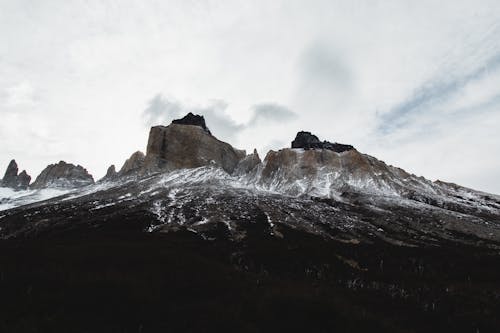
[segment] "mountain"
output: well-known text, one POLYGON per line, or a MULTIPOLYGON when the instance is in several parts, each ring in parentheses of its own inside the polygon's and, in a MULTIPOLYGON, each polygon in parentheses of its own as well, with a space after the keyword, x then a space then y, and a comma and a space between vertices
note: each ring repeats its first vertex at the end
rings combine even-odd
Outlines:
POLYGON ((39 189, 51 187, 60 188, 76 188, 93 184, 94 182, 93 177, 88 173, 86 169, 79 165, 75 165, 61 161, 56 164, 52 164, 46 167, 37 177, 30 187, 34 189, 39 189))
POLYGON ((431 331, 494 332, 500 324, 496 314, 500 312, 500 197, 441 181, 434 182, 389 165, 348 145, 323 141, 309 132, 299 132, 289 148, 268 152, 262 161, 257 151, 249 154, 217 139, 209 130, 203 117, 191 114, 166 126, 155 126, 150 131, 146 154, 135 152, 118 171, 110 167, 106 177, 94 185, 72 189, 60 196, 0 211, 0 267, 8 267, 0 282, 10 306, 0 309, 11 316, 4 326, 12 332, 23 322, 28 331, 44 327, 49 331, 107 332, 114 331, 226 331, 235 329, 250 332, 275 331, 301 331, 426 332, 431 331), (55 285, 57 293, 48 292, 55 285))
POLYGON ((27 189, 31 180, 31 176, 29 176, 25 170, 18 174, 18 168, 17 164, 15 160, 11 160, 1 181, 0 182, 0 186, 10 188, 17 190, 23 190, 27 189))

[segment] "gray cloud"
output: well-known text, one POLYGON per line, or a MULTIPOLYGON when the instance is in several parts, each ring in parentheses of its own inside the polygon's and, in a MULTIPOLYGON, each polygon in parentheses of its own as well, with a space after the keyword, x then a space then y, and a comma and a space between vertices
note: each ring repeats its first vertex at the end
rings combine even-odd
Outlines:
POLYGON ((253 106, 253 116, 248 123, 247 126, 254 126, 261 123, 270 122, 287 122, 296 119, 297 115, 286 107, 278 104, 272 103, 263 103, 261 104, 257 104, 253 106))
POLYGON ((174 119, 179 118, 190 112, 204 116, 208 126, 213 134, 223 139, 228 140, 234 139, 242 130, 249 129, 269 123, 287 122, 297 118, 297 115, 286 107, 275 103, 263 103, 254 105, 251 109, 252 116, 248 122, 241 124, 237 123, 229 116, 227 111, 228 105, 224 100, 211 100, 209 104, 205 106, 191 106, 185 105, 175 100, 169 99, 160 94, 156 94, 149 102, 147 107, 143 113, 146 125, 150 126, 162 124, 166 125, 174 119))
POLYGON ((160 94, 158 94, 149 101, 148 106, 143 113, 146 123, 150 126, 155 125, 162 124, 169 120, 179 116, 182 112, 183 107, 180 103, 166 99, 165 97, 160 94))
POLYGON ((320 88, 330 90, 330 93, 334 93, 335 91, 348 89, 352 82, 352 74, 340 51, 336 49, 326 41, 312 43, 307 47, 301 55, 299 64, 302 76, 308 85, 314 85, 316 90, 319 86, 320 88))

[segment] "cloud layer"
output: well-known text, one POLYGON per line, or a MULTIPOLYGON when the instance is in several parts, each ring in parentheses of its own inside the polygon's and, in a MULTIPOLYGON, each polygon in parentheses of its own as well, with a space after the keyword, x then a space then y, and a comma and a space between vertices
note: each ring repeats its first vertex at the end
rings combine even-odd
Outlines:
POLYGON ((36 2, 25 0, 0 1, 0 134, 0 167, 6 166, 11 158, 35 175, 48 164, 61 159, 84 165, 98 178, 104 174, 109 164, 121 164, 133 151, 145 149, 149 124, 167 123, 189 111, 205 115, 213 134, 246 150, 256 147, 262 152, 288 145, 298 130, 312 131, 324 139, 352 144, 362 151, 431 179, 439 178, 499 194, 500 140, 496 127, 500 119, 500 2, 493 0, 415 1, 322 0, 232 1, 223 3, 207 1, 67 1, 36 2))
POLYGON ((297 115, 284 106, 273 103, 265 103, 253 105, 250 109, 251 119, 245 123, 236 123, 227 112, 228 104, 222 100, 212 100, 207 105, 197 106, 187 105, 175 100, 166 98, 161 94, 156 94, 149 102, 147 107, 142 114, 148 127, 160 124, 167 125, 173 120, 184 116, 190 112, 204 116, 208 126, 217 137, 233 142, 246 130, 253 130, 263 125, 276 124, 284 125, 290 121, 296 119, 297 115))

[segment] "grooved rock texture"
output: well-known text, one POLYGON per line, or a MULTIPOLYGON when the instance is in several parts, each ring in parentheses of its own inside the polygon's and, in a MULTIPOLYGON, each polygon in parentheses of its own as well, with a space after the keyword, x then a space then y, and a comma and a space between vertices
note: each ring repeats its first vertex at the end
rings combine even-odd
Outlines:
POLYGON ((228 173, 232 173, 238 164, 246 155, 245 151, 234 149, 230 144, 220 141, 210 134, 202 126, 173 123, 168 126, 158 126, 152 127, 150 131, 143 173, 148 173, 162 171, 169 171, 184 168, 194 168, 212 164, 221 167, 228 173))
POLYGON ((124 164, 120 170, 118 174, 120 176, 125 176, 139 173, 143 167, 144 166, 145 158, 145 154, 140 151, 136 151, 136 152, 132 154, 130 158, 126 160, 124 164))
POLYGON ((1 186, 6 187, 12 188, 18 190, 27 189, 31 180, 31 175, 30 177, 24 169, 18 176, 18 168, 17 164, 15 160, 11 160, 7 168, 3 178, 0 183, 1 186))
POLYGON ((89 174, 85 168, 80 165, 76 165, 62 161, 58 162, 60 163, 48 165, 39 175, 31 186, 34 189, 39 189, 51 187, 56 188, 77 188, 95 183, 93 177, 89 174))

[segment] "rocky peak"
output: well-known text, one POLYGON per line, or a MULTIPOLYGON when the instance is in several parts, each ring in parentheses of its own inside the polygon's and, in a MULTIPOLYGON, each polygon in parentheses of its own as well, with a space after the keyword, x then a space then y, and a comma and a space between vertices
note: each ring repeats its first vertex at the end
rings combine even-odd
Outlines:
POLYGON ((80 165, 76 165, 62 161, 58 162, 60 163, 50 165, 45 168, 36 179, 34 183, 30 186, 34 189, 38 189, 50 187, 63 188, 75 188, 89 185, 94 183, 93 177, 88 172, 85 168, 80 165))
POLYGON ((10 161, 3 178, 0 184, 1 186, 16 189, 27 189, 30 182, 31 178, 24 169, 18 176, 18 167, 16 162, 14 159, 10 161))
POLYGON ((193 113, 189 112, 187 115, 180 119, 173 120, 171 124, 186 125, 191 125, 198 126, 202 128, 209 134, 212 134, 206 125, 206 123, 204 117, 200 115, 194 115, 193 113))
POLYGON ((117 174, 115 165, 111 165, 107 170, 105 177, 108 178, 112 178, 116 176, 116 174, 117 174))
POLYGON ((116 178, 118 175, 118 171, 117 173, 115 165, 110 165, 108 168, 106 173, 104 177, 99 180, 99 182, 112 180, 116 178))
POLYGON ((144 167, 141 173, 149 173, 169 171, 184 168, 194 168, 209 165, 215 165, 220 167, 229 173, 233 172, 240 160, 246 156, 245 151, 237 150, 227 143, 221 141, 209 133, 203 117, 189 114, 187 116, 179 120, 173 122, 168 126, 155 126, 151 128, 149 136, 146 157, 144 167), (184 126, 186 125, 196 125, 194 126, 184 126))
POLYGON ((120 170, 118 174, 121 176, 126 175, 130 175, 135 174, 140 172, 144 165, 145 160, 145 156, 143 152, 139 151, 137 151, 131 155, 129 159, 126 160, 126 161, 120 170))
POLYGON ((309 132, 301 131, 297 133, 295 140, 293 140, 291 144, 291 148, 316 149, 326 149, 331 150, 338 153, 350 150, 354 150, 354 146, 336 143, 333 143, 326 141, 321 142, 317 137, 309 132))

